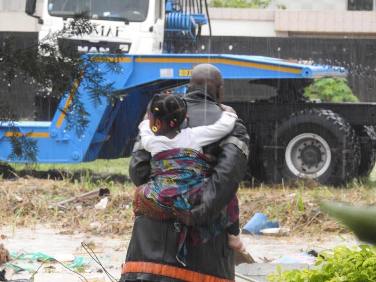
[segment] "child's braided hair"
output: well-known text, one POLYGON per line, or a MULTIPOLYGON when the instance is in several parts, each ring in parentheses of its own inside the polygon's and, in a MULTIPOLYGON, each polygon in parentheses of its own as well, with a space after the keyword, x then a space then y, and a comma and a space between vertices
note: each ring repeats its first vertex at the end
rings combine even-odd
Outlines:
POLYGON ((152 99, 150 105, 150 113, 155 117, 153 118, 159 119, 166 124, 168 128, 174 129, 179 127, 186 118, 187 110, 186 102, 179 95, 165 94, 155 94, 152 99))

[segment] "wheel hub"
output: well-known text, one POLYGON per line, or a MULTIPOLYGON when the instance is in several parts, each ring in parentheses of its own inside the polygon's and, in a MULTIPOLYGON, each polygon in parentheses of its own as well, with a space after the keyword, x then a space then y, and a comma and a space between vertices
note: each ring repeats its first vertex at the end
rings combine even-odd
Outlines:
POLYGON ((287 166, 293 174, 299 177, 308 178, 316 178, 320 176, 325 173, 328 168, 330 164, 331 158, 331 152, 328 143, 320 136, 316 134, 310 133, 305 133, 297 136, 290 141, 286 147, 285 158, 287 166))
POLYGON ((315 147, 307 147, 309 148, 305 148, 301 153, 301 158, 304 165, 310 166, 314 166, 321 162, 321 152, 315 147))

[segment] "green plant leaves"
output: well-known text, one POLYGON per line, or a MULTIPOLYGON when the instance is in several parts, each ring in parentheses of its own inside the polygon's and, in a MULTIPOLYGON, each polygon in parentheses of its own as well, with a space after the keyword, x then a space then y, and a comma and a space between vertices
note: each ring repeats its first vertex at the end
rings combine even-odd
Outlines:
POLYGON ((342 78, 334 78, 326 77, 317 79, 309 86, 305 89, 304 95, 308 98, 312 100, 319 100, 323 102, 357 102, 358 98, 352 93, 352 91, 348 85, 346 79, 342 78))
POLYGON ((279 269, 276 273, 269 276, 268 280, 272 282, 284 282, 288 281, 301 282, 322 282, 326 281, 333 282, 346 282, 350 281, 355 282, 367 282, 376 281, 376 248, 368 245, 363 245, 355 249, 342 246, 336 248, 332 251, 327 251, 320 254, 313 269, 295 270, 283 272, 279 269))

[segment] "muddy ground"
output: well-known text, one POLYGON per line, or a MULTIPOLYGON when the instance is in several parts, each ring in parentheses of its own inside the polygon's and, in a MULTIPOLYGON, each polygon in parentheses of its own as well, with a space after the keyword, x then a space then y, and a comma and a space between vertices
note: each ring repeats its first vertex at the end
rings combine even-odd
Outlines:
MULTIPOLYGON (((105 267, 115 278, 119 278, 120 266, 125 256, 132 226, 133 219, 132 206, 133 186, 129 183, 102 180, 94 182, 82 175, 81 179, 65 178, 58 181, 27 176, 9 180, 0 180, 0 244, 4 244, 11 254, 11 262, 7 264, 8 278, 29 278, 36 272, 34 282, 49 281, 110 281, 99 265, 92 260, 81 246, 81 242, 86 242, 95 252, 105 267), (18 254, 39 254, 46 254, 60 261, 66 266, 71 266, 74 258, 83 258, 82 264, 73 268, 79 275, 69 271, 56 261, 41 262, 37 255, 35 259, 16 259, 18 254), (56 203, 99 189, 108 189, 111 194, 81 199, 61 205, 56 203), (96 208, 97 203, 107 197, 108 202, 104 209, 96 208), (12 264, 27 269, 23 271, 15 268, 12 264)), ((257 212, 262 212, 291 231, 286 235, 279 237, 243 235, 247 248, 258 262, 272 262, 283 256, 301 254, 311 250, 319 251, 339 245, 354 245, 357 241, 345 228, 320 212, 318 201, 323 198, 368 204, 375 204, 376 196, 372 187, 358 183, 344 189, 321 187, 314 183, 300 183, 289 187, 280 186, 270 187, 242 187, 238 194, 241 212, 241 224, 243 225, 257 212)))
MULTIPOLYGON (((42 253, 58 259, 69 265, 71 257, 84 257, 86 262, 85 266, 81 269, 76 270, 80 272, 89 281, 110 281, 102 271, 100 266, 91 259, 81 246, 82 241, 88 243, 96 254, 105 267, 115 278, 119 278, 121 269, 121 264, 125 256, 129 240, 129 235, 119 236, 98 236, 77 232, 70 235, 59 234, 59 231, 40 225, 33 228, 1 228, 0 231, 4 238, 2 241, 11 253, 42 253)), ((292 235, 284 237, 275 237, 251 235, 242 235, 242 239, 246 243, 247 249, 259 263, 267 261, 272 262, 282 257, 290 256, 294 257, 312 250, 320 251, 332 248, 338 245, 352 245, 356 244, 356 240, 350 235, 339 236, 335 234, 307 234, 307 236, 298 236, 292 235)), ((35 277, 35 282, 44 281, 66 281, 68 276, 70 281, 81 281, 78 275, 63 268, 59 263, 53 262, 49 262, 44 264, 35 277)), ((14 260, 13 263, 20 266, 27 266, 36 271, 43 262, 31 261, 14 260)), ((33 276, 33 271, 22 271, 16 274, 9 273, 10 278, 15 279, 28 279, 33 276)))

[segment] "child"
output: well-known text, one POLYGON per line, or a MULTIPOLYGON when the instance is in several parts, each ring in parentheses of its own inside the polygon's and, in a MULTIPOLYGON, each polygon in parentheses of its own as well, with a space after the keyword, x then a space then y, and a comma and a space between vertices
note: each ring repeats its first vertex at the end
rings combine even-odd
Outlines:
MULTIPOLYGON (((205 179, 210 176, 210 167, 208 158, 203 154, 202 148, 223 138, 233 130, 237 117, 234 111, 228 107, 223 112, 219 120, 212 125, 181 129, 179 128, 186 118, 187 108, 184 100, 176 95, 155 95, 151 101, 147 119, 141 122, 139 126, 142 147, 151 153, 152 157, 151 164, 152 168, 151 181, 137 189, 134 206, 135 214, 143 214, 152 218, 162 220, 174 220, 177 213, 185 213, 201 200, 202 189, 205 189, 205 179)), ((181 230, 178 249, 177 260, 184 265, 184 258, 186 254, 185 241, 187 239, 196 244, 205 242, 211 237, 226 229, 228 233, 229 246, 242 255, 246 263, 250 260, 240 239, 239 232, 239 212, 237 198, 235 197, 222 213, 219 219, 209 227, 201 227, 191 228, 188 235, 186 226, 181 230)))

